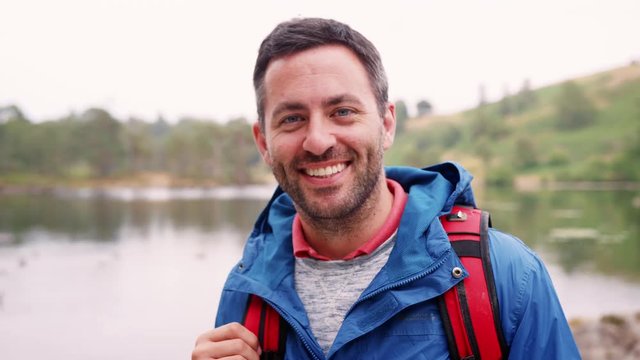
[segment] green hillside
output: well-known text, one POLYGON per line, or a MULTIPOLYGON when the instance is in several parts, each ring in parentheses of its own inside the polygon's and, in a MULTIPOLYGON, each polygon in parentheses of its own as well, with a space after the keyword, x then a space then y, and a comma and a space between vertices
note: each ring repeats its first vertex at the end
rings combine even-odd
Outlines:
POLYGON ((518 182, 541 184, 562 181, 640 181, 640 64, 631 65, 533 90, 525 87, 518 93, 461 113, 447 116, 432 116, 410 119, 396 137, 396 142, 387 155, 387 165, 401 164, 419 166, 446 160, 456 161, 471 169, 477 177, 491 184, 509 185, 518 182))

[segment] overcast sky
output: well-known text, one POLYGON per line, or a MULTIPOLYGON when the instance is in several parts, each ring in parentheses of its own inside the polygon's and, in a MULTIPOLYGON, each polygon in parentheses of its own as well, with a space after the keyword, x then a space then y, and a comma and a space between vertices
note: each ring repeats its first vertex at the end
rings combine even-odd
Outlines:
POLYGON ((477 104, 479 84, 484 84, 489 100, 500 98, 506 88, 515 93, 527 77, 534 87, 627 64, 640 56, 640 0, 436 1, 405 0, 385 1, 324 1, 86 0, 0 0, 0 107, 15 103, 33 120, 55 119, 74 111, 79 112, 91 107, 103 107, 122 120, 134 116, 153 121, 160 114, 172 122, 185 115, 222 120, 240 116, 255 119, 255 108, 251 77, 257 49, 261 41, 277 23, 296 17, 330 17, 347 23, 370 39, 381 52, 390 82, 390 99, 404 99, 412 111, 419 100, 428 99, 439 113, 451 113, 477 104))

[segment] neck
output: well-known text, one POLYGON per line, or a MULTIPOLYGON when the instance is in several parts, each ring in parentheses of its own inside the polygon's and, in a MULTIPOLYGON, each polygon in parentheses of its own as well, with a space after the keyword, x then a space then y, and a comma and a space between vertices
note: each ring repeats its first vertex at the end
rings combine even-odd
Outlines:
POLYGON ((302 226, 307 242, 319 253, 332 259, 340 259, 359 248, 376 234, 385 222, 392 208, 393 196, 387 185, 385 176, 381 176, 375 189, 364 204, 346 217, 324 219, 311 218, 302 212, 299 213, 302 226))

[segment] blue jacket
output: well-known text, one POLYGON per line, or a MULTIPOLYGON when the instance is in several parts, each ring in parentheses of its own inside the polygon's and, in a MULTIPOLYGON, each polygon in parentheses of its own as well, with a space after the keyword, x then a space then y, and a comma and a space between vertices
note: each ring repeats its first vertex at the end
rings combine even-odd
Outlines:
MULTIPOLYGON (((402 167, 386 168, 387 177, 399 182, 409 195, 397 234, 397 239, 388 261, 349 311, 326 358, 331 359, 449 359, 447 344, 436 298, 461 280, 453 277, 450 271, 455 267, 463 267, 453 250, 437 217, 449 212, 454 204, 475 205, 470 183, 472 176, 456 164, 444 163, 425 169, 402 167)), ((326 359, 311 331, 308 319, 294 286, 294 263, 291 236, 292 222, 295 212, 291 199, 279 189, 258 219, 245 247, 242 259, 231 272, 224 287, 215 326, 242 321, 249 293, 264 298, 291 326, 286 343, 286 359, 326 359)), ((490 228, 490 251, 500 307, 502 326, 510 351, 509 359, 580 359, 579 353, 545 267, 539 258, 519 240, 512 236, 490 228)))

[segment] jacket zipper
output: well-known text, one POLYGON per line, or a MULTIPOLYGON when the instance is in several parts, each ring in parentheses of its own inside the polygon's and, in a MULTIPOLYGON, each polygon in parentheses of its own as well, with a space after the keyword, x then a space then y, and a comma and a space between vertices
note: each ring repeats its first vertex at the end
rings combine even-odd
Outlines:
POLYGON ((294 322, 290 321, 288 316, 282 316, 285 312, 281 308, 270 302, 268 303, 279 312, 281 317, 293 328, 296 333, 298 337, 302 342, 307 351, 311 354, 314 360, 320 360, 320 359, 313 350, 310 345, 306 340, 302 331, 294 322))
POLYGON ((374 291, 359 299, 352 305, 347 313, 348 315, 356 305, 381 293, 397 287, 401 287, 426 276, 432 273, 437 269, 442 266, 451 254, 451 250, 447 250, 447 252, 442 256, 440 260, 424 271, 404 280, 381 287, 374 291))
MULTIPOLYGON (((387 291, 396 287, 400 287, 410 283, 428 275, 432 273, 444 264, 450 255, 452 250, 447 250, 447 252, 434 264, 423 272, 419 273, 408 278, 379 288, 376 290, 357 300, 346 313, 345 318, 357 304, 373 297, 383 292, 387 291)), ((337 352, 333 352, 329 358, 333 357, 337 352)))

